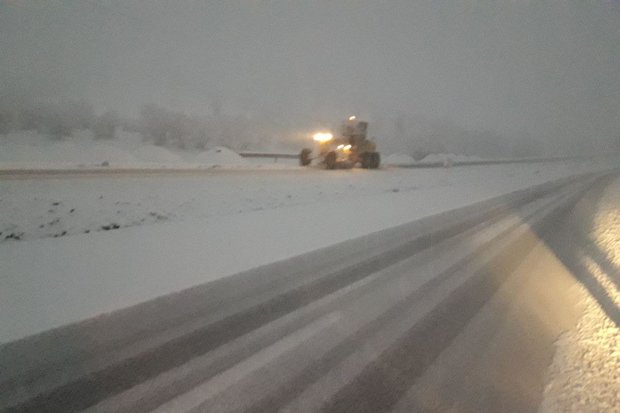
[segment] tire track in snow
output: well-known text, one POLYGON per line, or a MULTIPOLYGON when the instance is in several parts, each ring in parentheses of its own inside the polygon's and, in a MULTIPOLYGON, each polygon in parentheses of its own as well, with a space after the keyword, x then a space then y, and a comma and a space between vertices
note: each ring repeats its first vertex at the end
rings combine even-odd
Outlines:
MULTIPOLYGON (((466 221, 425 237, 420 237, 384 254, 279 295, 266 302, 174 340, 158 348, 116 365, 66 384, 13 407, 7 411, 80 411, 123 391, 145 382, 179 365, 227 344, 232 340, 299 309, 399 262, 428 247, 456 236, 486 221, 481 219, 466 221)), ((369 363, 359 375, 351 381, 323 406, 324 411, 349 411, 355 405, 355 411, 373 411, 384 410, 394 405, 409 388, 417 376, 425 370, 501 285, 501 280, 488 284, 488 274, 480 272, 456 289, 377 358, 369 363), (445 324, 436 323, 444 319, 445 324)), ((266 399, 249 409, 269 411, 292 401, 305 388, 327 373, 330 367, 360 346, 358 342, 397 318, 407 314, 406 308, 419 300, 427 292, 424 288, 416 291, 412 297, 394 305, 385 317, 371 320, 349 340, 344 341, 291 381, 289 390, 279 389, 281 395, 266 399)), ((313 321, 288 338, 275 337, 273 342, 250 358, 231 366, 208 378, 195 392, 204 394, 203 390, 216 394, 214 384, 219 382, 219 390, 223 391, 234 384, 241 371, 253 372, 316 334, 313 321), (262 362, 249 367, 258 359, 262 362)), ((525 254, 516 247, 505 253, 504 261, 514 264, 525 254)), ((433 288, 442 283, 451 273, 447 272, 433 279, 425 288, 433 288)), ((577 190, 572 189, 557 197, 563 199, 577 190)), ((506 265, 504 277, 508 275, 511 267, 506 265)))

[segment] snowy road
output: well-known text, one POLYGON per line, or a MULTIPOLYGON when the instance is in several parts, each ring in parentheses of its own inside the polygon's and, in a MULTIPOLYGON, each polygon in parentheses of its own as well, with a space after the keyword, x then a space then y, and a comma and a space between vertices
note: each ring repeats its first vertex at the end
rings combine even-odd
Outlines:
POLYGON ((398 169, 375 171, 356 170, 344 171, 296 170, 235 171, 218 174, 201 173, 136 176, 98 176, 40 179, 0 179, 0 344, 68 324, 77 322, 222 278, 417 220, 541 184, 576 175, 605 170, 615 166, 613 162, 594 164, 582 161, 535 165, 503 165, 425 170, 398 169))
MULTIPOLYGON (((592 176, 559 185, 549 185, 385 230, 339 244, 336 248, 320 250, 248 271, 87 322, 0 347, 0 408, 9 411, 139 411, 272 412, 489 411, 536 411, 544 396, 547 368, 554 358, 556 337, 573 328, 581 315, 574 303, 583 297, 584 272, 570 258, 574 249, 593 245, 589 237, 576 237, 570 229, 576 225, 572 207, 577 202, 595 204, 608 185, 619 185, 606 178, 595 182, 592 176)), ((588 289, 596 299, 602 299, 595 289, 588 289)), ((594 210, 584 212, 594 222, 594 210)), ((612 231, 606 237, 620 236, 612 231)))

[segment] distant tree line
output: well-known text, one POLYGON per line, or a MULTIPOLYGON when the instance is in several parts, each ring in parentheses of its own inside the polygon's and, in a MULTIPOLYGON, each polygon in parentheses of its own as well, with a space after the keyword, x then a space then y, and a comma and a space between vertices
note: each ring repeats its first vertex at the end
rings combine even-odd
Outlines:
POLYGON ((57 140, 61 140, 72 135, 74 131, 87 129, 91 130, 95 139, 112 139, 116 137, 117 129, 122 126, 122 119, 112 110, 99 115, 96 114, 91 104, 83 100, 67 100, 56 102, 24 102, 0 103, 0 134, 5 134, 16 131, 28 131, 33 130, 57 140))
POLYGON ((432 120, 418 116, 411 116, 399 115, 394 120, 394 125, 392 133, 396 140, 395 145, 415 158, 420 159, 432 153, 448 153, 479 156, 487 158, 510 157, 530 157, 542 154, 544 150, 541 144, 525 131, 520 137, 510 138, 491 131, 479 130, 468 130, 448 120, 432 120))
POLYGON ((260 125, 245 116, 229 116, 221 113, 203 116, 189 115, 152 104, 142 106, 138 123, 140 132, 144 140, 160 146, 168 146, 183 149, 203 149, 214 146, 223 145, 235 150, 244 150, 262 140, 269 138, 260 125))
POLYGON ((223 145, 235 150, 242 150, 266 142, 271 142, 278 133, 256 122, 243 115, 231 116, 220 113, 202 116, 190 115, 153 104, 147 104, 143 106, 137 119, 123 118, 113 111, 96 114, 92 104, 83 100, 67 100, 54 102, 0 102, 0 135, 21 131, 36 131, 55 140, 60 140, 73 135, 76 130, 90 130, 95 139, 113 139, 117 137, 120 130, 141 134, 143 140, 160 146, 199 150, 219 145, 223 145))
MULTIPOLYGON (((97 114, 89 102, 82 100, 67 100, 52 102, 0 102, 0 135, 16 131, 33 130, 57 140, 71 136, 77 130, 90 130, 95 139, 105 140, 116 139, 120 130, 139 133, 144 141, 155 145, 190 150, 201 150, 216 146, 225 146, 235 150, 259 149, 273 145, 295 151, 309 144, 308 139, 294 123, 278 123, 278 119, 255 119, 246 115, 228 115, 219 110, 203 116, 190 115, 154 104, 147 104, 143 106, 137 119, 122 117, 113 111, 97 114)), ((370 126, 378 136, 378 148, 407 153, 418 160, 431 153, 452 153, 492 158, 499 157, 524 157, 540 155, 545 152, 540 142, 524 132, 522 136, 510 139, 493 132, 467 130, 452 122, 445 120, 431 120, 418 116, 399 115, 393 118, 375 119, 370 126)))

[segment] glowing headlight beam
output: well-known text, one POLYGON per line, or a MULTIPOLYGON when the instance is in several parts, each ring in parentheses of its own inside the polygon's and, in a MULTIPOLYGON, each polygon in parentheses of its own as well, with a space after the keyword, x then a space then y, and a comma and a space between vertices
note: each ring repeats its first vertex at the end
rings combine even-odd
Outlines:
POLYGON ((327 142, 333 139, 333 134, 332 134, 328 132, 318 132, 313 135, 313 140, 317 141, 318 142, 327 142))

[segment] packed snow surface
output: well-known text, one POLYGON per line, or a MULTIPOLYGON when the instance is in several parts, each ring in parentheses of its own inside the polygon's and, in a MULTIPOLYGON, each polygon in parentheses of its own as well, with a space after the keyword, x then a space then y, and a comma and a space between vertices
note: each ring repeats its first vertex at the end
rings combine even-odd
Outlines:
POLYGON ((459 154, 442 153, 430 154, 418 161, 409 155, 401 153, 396 153, 388 156, 384 159, 383 163, 387 165, 402 166, 408 166, 418 164, 433 164, 452 165, 458 162, 465 162, 480 161, 484 159, 476 156, 471 156, 459 154))
POLYGON ((139 159, 130 152, 125 145, 104 140, 95 141, 84 133, 77 133, 75 137, 62 140, 54 140, 48 137, 44 137, 34 132, 22 132, 0 136, 0 166, 5 167, 27 166, 40 167, 51 165, 75 166, 84 165, 100 165, 104 162, 114 165, 136 164, 139 159))
POLYGON ((583 314, 575 328, 564 333, 556 343, 557 351, 549 371, 549 380, 539 413, 556 412, 606 412, 617 411, 620 406, 620 332, 620 263, 620 179, 616 179, 605 191, 600 200, 596 204, 581 201, 575 209, 577 220, 583 224, 582 230, 587 238, 591 240, 599 256, 595 259, 587 254, 582 257, 583 263, 600 288, 600 292, 609 304, 607 311, 601 304, 602 300, 589 293, 583 287, 583 314), (594 216, 594 220, 583 220, 583 216, 594 216))
POLYGON ((196 156, 195 162, 202 164, 222 166, 244 165, 248 165, 248 161, 236 153, 229 149, 224 147, 215 147, 196 156))
POLYGON ((222 147, 216 147, 202 152, 174 150, 144 142, 138 133, 119 132, 119 138, 108 140, 94 140, 89 131, 76 131, 74 135, 57 140, 34 132, 12 133, 0 136, 0 168, 8 169, 13 168, 79 167, 100 166, 104 164, 114 167, 151 167, 155 166, 170 167, 231 166, 248 165, 246 160, 230 149, 222 147))
POLYGON ((442 153, 436 154, 430 154, 423 158, 419 163, 449 163, 460 162, 475 161, 482 160, 482 158, 475 156, 470 156, 458 154, 442 153))
POLYGON ((573 161, 546 164, 477 166, 446 169, 391 169, 371 171, 361 169, 328 171, 318 169, 202 171, 172 174, 124 175, 102 173, 94 176, 17 177, 0 179, 0 282, 0 343, 111 311, 196 285, 414 220, 553 179, 611 167, 611 163, 592 163, 573 161))

